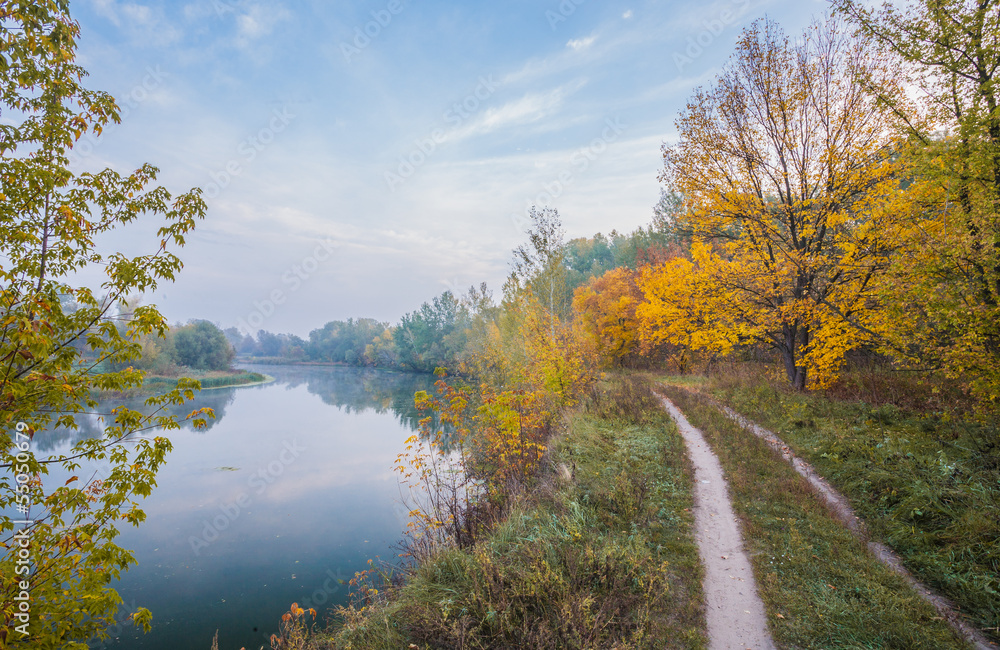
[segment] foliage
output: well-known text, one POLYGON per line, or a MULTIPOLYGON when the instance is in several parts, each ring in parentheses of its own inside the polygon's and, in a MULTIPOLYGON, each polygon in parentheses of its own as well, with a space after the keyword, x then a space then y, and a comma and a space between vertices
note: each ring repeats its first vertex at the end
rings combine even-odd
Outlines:
POLYGON ((315 620, 317 613, 314 608, 304 609, 299 607, 297 603, 292 603, 289 610, 282 615, 278 634, 272 634, 270 638, 270 645, 272 650, 305 650, 310 646, 308 642, 310 631, 309 618, 315 620))
POLYGON ((527 231, 528 243, 519 245, 514 251, 514 259, 508 282, 507 298, 521 291, 528 290, 544 304, 550 316, 550 325, 554 328, 556 320, 569 317, 571 296, 567 282, 567 270, 565 264, 564 230, 558 211, 552 208, 538 209, 533 205, 528 216, 531 226, 527 231))
POLYGON ((420 309, 402 317, 398 326, 392 330, 398 366, 406 369, 429 372, 440 366, 454 365, 465 345, 465 332, 469 318, 468 308, 448 290, 428 303, 423 303, 420 309))
POLYGON ((871 50, 862 39, 849 37, 835 20, 808 29, 801 44, 792 44, 776 24, 765 19, 744 31, 730 64, 709 90, 698 89, 678 121, 679 144, 664 147, 664 168, 661 179, 684 197, 687 209, 684 218, 698 240, 717 242, 719 261, 711 263, 712 283, 735 298, 732 304, 743 323, 761 333, 781 354, 789 383, 803 390, 810 379, 822 385, 834 378, 844 351, 864 340, 860 329, 837 325, 845 319, 859 320, 869 329, 879 330, 878 311, 869 309, 876 278, 883 273, 906 212, 898 209, 901 167, 895 153, 903 144, 896 134, 896 115, 866 89, 872 85, 901 98, 892 59, 871 50))
POLYGON ((684 209, 680 196, 661 190, 661 199, 654 208, 652 223, 626 234, 613 230, 606 236, 599 232, 591 238, 576 238, 567 242, 563 249, 564 263, 567 269, 567 285, 570 290, 574 290, 595 278, 599 278, 609 271, 623 267, 634 271, 647 264, 655 263, 676 255, 678 250, 686 248, 690 243, 690 237, 678 220, 684 209))
POLYGON ((197 320, 186 325, 172 330, 172 336, 176 362, 180 365, 190 368, 201 370, 225 370, 230 368, 235 352, 228 340, 220 329, 209 321, 197 320))
MULTIPOLYGON (((166 395, 147 399, 151 415, 122 407, 105 414, 104 436, 80 441, 67 456, 37 457, 31 450, 33 438, 57 427, 75 429, 77 417, 90 417, 96 404, 91 391, 128 389, 142 384, 143 373, 125 364, 141 355, 142 336, 165 331, 165 319, 151 306, 136 307, 123 328, 114 321, 116 312, 133 294, 154 290, 160 282, 172 280, 183 264, 171 251, 180 246, 206 210, 198 189, 174 198, 164 188, 151 186, 158 171, 149 164, 126 176, 110 169, 97 173, 73 173, 67 159, 77 139, 120 120, 112 97, 82 87, 85 71, 74 61, 79 25, 71 19, 65 0, 20 0, 0 4, 0 90, 4 120, 0 127, 0 433, 0 509, 0 537, 6 550, 0 564, 1 647, 86 648, 87 639, 104 635, 122 601, 110 584, 135 561, 131 553, 115 544, 118 521, 137 525, 145 518, 137 500, 150 494, 171 442, 164 435, 138 436, 139 432, 179 428, 175 418, 164 414, 168 406, 190 399, 198 382, 182 381, 166 395), (99 252, 95 240, 139 219, 162 217, 153 252, 135 257, 99 252), (79 272, 103 273, 102 299, 89 288, 69 284, 79 272), (14 522, 15 505, 30 523, 23 528, 14 522), (55 484, 49 473, 55 471, 71 477, 55 484), (122 369, 102 374, 95 371, 99 364, 122 369), (28 536, 27 549, 14 539, 15 532, 28 536), (18 565, 19 552, 26 550, 31 563, 18 565), (94 473, 95 464, 106 465, 106 471, 94 473), (30 600, 16 600, 24 590, 30 600)), ((149 630, 150 612, 141 608, 132 620, 149 630)), ((188 417, 203 426, 205 413, 196 411, 188 417)))
POLYGON ((607 272, 575 290, 573 307, 581 316, 583 326, 594 342, 607 362, 623 365, 634 363, 640 351, 636 310, 644 298, 636 280, 636 273, 624 267, 620 267, 607 272))
POLYGON ((467 447, 470 388, 448 385, 441 370, 436 386, 439 398, 418 390, 414 398, 417 408, 426 415, 419 421, 420 433, 410 436, 405 442, 404 451, 398 455, 394 469, 400 476, 400 483, 409 490, 404 499, 410 508, 409 537, 409 556, 424 560, 443 545, 454 544, 460 547, 470 544, 474 536, 471 519, 466 516, 466 511, 480 494, 480 488, 472 479, 467 447))
POLYGON ((137 369, 156 374, 165 374, 175 371, 177 362, 176 350, 174 345, 173 330, 168 328, 162 334, 152 333, 142 336, 140 340, 142 348, 139 358, 132 361, 131 365, 137 369))
MULTIPOLYGON (((383 335, 387 328, 388 324, 369 318, 362 318, 343 321, 332 321, 325 324, 323 328, 311 331, 306 349, 308 359, 316 361, 345 362, 352 365, 362 365, 366 347, 377 337, 383 335)), ((260 338, 262 356, 279 356, 280 349, 267 349, 263 347, 264 339, 260 338)), ((265 333, 261 332, 257 336, 262 337, 265 333)))
POLYGON ((547 391, 554 403, 553 412, 576 404, 580 397, 594 380, 597 357, 596 350, 591 338, 586 335, 582 321, 575 319, 569 322, 561 321, 536 302, 532 293, 527 293, 520 307, 522 319, 519 330, 519 336, 527 356, 522 375, 530 389, 547 391))
POLYGON ((375 367, 384 367, 388 368, 397 367, 399 363, 394 338, 394 330, 391 328, 386 328, 381 334, 373 339, 365 348, 363 357, 365 364, 375 367))
POLYGON ((546 408, 549 397, 542 391, 508 390, 498 393, 485 383, 481 388, 481 403, 474 419, 478 435, 473 440, 473 479, 485 488, 485 497, 495 505, 504 500, 520 486, 527 485, 539 470, 542 457, 546 450, 545 442, 550 430, 547 420, 550 415, 546 408))
POLYGON ((421 434, 408 439, 405 452, 397 458, 396 469, 414 492, 409 546, 411 554, 428 558, 442 545, 469 546, 504 514, 512 497, 534 481, 555 419, 564 409, 576 403, 594 379, 595 354, 578 321, 565 321, 536 299, 532 287, 545 288, 562 260, 558 246, 549 246, 559 238, 557 213, 533 213, 539 230, 531 236, 531 251, 522 246, 514 254, 519 260, 507 284, 505 300, 498 309, 484 286, 472 290, 461 304, 447 293, 424 313, 403 321, 395 331, 399 349, 399 331, 421 331, 427 322, 448 322, 434 315, 461 313, 465 322, 463 368, 480 382, 478 388, 438 380, 436 397, 420 391, 415 396, 416 407, 429 414, 421 420, 421 434))
POLYGON ((409 488, 410 518, 407 546, 410 556, 420 559, 431 557, 445 546, 469 547, 505 513, 511 497, 533 481, 546 448, 545 441, 550 431, 551 396, 540 390, 497 390, 485 382, 475 390, 470 386, 449 384, 441 370, 435 396, 421 390, 415 396, 416 407, 426 415, 420 421, 420 433, 406 439, 404 451, 397 458, 395 470, 400 474, 400 482, 409 488))
MULTIPOLYGON (((873 9, 851 0, 838 0, 833 4, 871 39, 906 62, 906 78, 927 93, 930 120, 909 124, 915 140, 916 176, 912 190, 913 224, 907 233, 883 291, 891 297, 893 327, 888 334, 888 349, 898 358, 917 367, 939 369, 948 379, 966 384, 979 399, 981 412, 995 419, 1000 412, 1000 172, 1000 112, 997 77, 1000 66, 1000 4, 995 0, 914 0, 873 9)), ((1000 438, 993 443, 1000 449, 1000 438)))
MULTIPOLYGON (((570 416, 567 431, 551 440, 551 469, 544 471, 540 488, 517 497, 507 518, 467 550, 444 550, 417 567, 406 584, 394 588, 391 598, 367 603, 367 616, 349 615, 330 646, 345 649, 434 648, 663 648, 665 643, 688 648, 704 648, 700 563, 692 536, 690 477, 679 435, 645 385, 618 391, 615 384, 595 389, 602 404, 642 394, 644 415, 626 426, 621 419, 576 411, 570 416)), ((634 408, 624 402, 611 410, 634 408)))
POLYGON ((692 247, 693 261, 680 256, 661 264, 643 268, 637 282, 645 298, 636 309, 640 339, 644 349, 666 345, 671 352, 670 358, 679 372, 684 373, 691 368, 691 351, 706 350, 712 357, 729 354, 739 344, 756 338, 759 332, 743 319, 739 292, 718 285, 715 272, 723 261, 712 255, 710 246, 696 242, 692 247))

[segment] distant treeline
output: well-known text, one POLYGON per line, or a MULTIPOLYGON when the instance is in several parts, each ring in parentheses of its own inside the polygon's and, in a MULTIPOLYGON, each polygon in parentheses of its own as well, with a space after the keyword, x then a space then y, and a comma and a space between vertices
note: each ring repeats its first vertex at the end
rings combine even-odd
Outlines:
MULTIPOLYGON (((499 309, 485 284, 473 287, 461 297, 448 290, 414 311, 404 315, 396 325, 369 318, 330 321, 321 328, 311 331, 307 340, 297 335, 260 330, 254 336, 243 333, 233 326, 225 330, 226 337, 239 357, 287 361, 335 362, 356 366, 391 368, 420 372, 431 372, 437 367, 460 368, 468 342, 467 337, 477 315, 485 316, 499 309)), ((676 196, 664 193, 655 209, 653 223, 627 234, 612 231, 609 235, 597 234, 591 238, 579 238, 568 241, 562 249, 563 273, 553 299, 560 311, 570 313, 573 293, 576 288, 612 269, 623 267, 633 269, 666 256, 678 243, 679 236, 672 226, 671 216, 681 203, 676 196)))
MULTIPOLYGON (((218 371, 229 370, 236 355, 235 351, 220 328, 211 322, 203 320, 192 320, 185 324, 177 324, 165 329, 162 336, 155 331, 139 337, 136 348, 137 358, 126 361, 104 362, 100 366, 107 371, 116 372, 130 366, 154 375, 175 377, 184 374, 186 370, 218 371)), ((138 305, 138 299, 131 299, 120 309, 116 318, 116 328, 123 337, 138 305)), ((81 350, 82 359, 90 359, 90 351, 84 347, 86 341, 82 339, 74 345, 81 350)))

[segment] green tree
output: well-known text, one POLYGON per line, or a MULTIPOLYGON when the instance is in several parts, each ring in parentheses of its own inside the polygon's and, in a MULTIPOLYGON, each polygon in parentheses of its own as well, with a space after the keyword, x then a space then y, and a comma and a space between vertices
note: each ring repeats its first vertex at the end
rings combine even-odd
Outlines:
POLYGON ((423 303, 420 309, 402 316, 398 326, 391 330, 398 363, 405 368, 429 373, 438 367, 453 366, 459 359, 466 345, 466 335, 469 324, 469 308, 448 290, 428 303, 423 303))
POLYGON ((350 319, 346 321, 330 321, 321 328, 310 332, 306 350, 311 359, 322 361, 343 362, 353 365, 361 365, 365 360, 366 347, 385 332, 388 324, 369 318, 350 319))
POLYGON ((203 320, 198 320, 176 329, 173 333, 173 342, 176 362, 180 365, 199 370, 226 370, 230 368, 232 361, 235 356, 235 350, 223 332, 211 322, 203 320))
MULTIPOLYGON (((166 407, 191 397, 197 382, 184 381, 171 393, 147 400, 150 416, 124 407, 106 415, 103 436, 78 442, 66 455, 39 457, 32 452, 32 438, 56 427, 77 429, 76 418, 95 410, 94 390, 123 390, 141 385, 144 374, 129 367, 100 375, 94 369, 139 358, 142 335, 165 332, 166 322, 153 306, 136 306, 126 326, 119 330, 112 318, 128 296, 154 290, 160 282, 172 280, 183 264, 174 253, 206 209, 197 189, 174 198, 164 188, 151 186, 158 170, 147 164, 128 176, 107 169, 97 174, 72 172, 67 157, 79 138, 120 120, 113 97, 83 88, 84 71, 74 60, 79 27, 70 17, 67 0, 14 0, 0 3, 0 174, 0 513, 0 537, 6 550, 0 562, 1 647, 44 649, 86 648, 87 639, 105 634, 122 600, 109 584, 135 561, 131 553, 115 544, 119 521, 137 525, 145 517, 137 501, 150 494, 171 442, 163 435, 137 437, 136 432, 177 429, 177 420, 164 414, 166 407), (163 218, 152 253, 135 257, 98 251, 94 240, 139 218, 163 218), (100 299, 91 288, 71 285, 72 278, 80 271, 103 272, 100 299), (55 482, 49 476, 52 467, 76 476, 55 482), (96 462, 108 468, 95 476, 96 462), (31 561, 20 563, 24 550, 31 561)), ((140 609, 134 621, 147 629, 151 613, 140 609)), ((189 416, 202 426, 201 412, 189 416)))
POLYGON ((519 245, 513 252, 512 270, 508 280, 508 294, 517 293, 527 288, 548 311, 550 335, 554 341, 557 321, 570 317, 572 293, 568 283, 566 260, 567 249, 564 243, 565 233, 558 210, 551 208, 538 209, 533 205, 528 215, 532 224, 527 233, 529 243, 519 245))
POLYGON ((893 282, 886 288, 896 312, 894 320, 899 326, 890 338, 893 352, 926 367, 939 369, 952 380, 966 380, 986 411, 1000 411, 1000 180, 1000 0, 910 0, 873 9, 853 0, 834 0, 834 5, 877 44, 903 58, 907 65, 899 71, 928 95, 929 120, 909 122, 910 130, 917 143, 918 175, 912 189, 915 224, 893 268, 893 282))

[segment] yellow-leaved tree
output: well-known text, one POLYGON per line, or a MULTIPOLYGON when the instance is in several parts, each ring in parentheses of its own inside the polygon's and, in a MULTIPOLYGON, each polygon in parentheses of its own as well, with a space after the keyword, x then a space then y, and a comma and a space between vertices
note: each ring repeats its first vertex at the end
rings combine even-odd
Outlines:
POLYGON ((692 259, 678 257, 657 265, 646 266, 641 270, 638 285, 644 297, 635 310, 642 347, 646 350, 666 344, 672 349, 671 359, 682 374, 690 369, 692 351, 705 351, 712 357, 728 354, 739 343, 756 339, 760 333, 740 315, 745 311, 740 302, 741 293, 718 285, 715 281, 717 266, 726 262, 713 254, 709 245, 695 241, 692 246, 692 259))
MULTIPOLYGON (((875 42, 907 63, 900 71, 914 87, 921 88, 927 100, 931 120, 910 124, 915 144, 918 176, 912 188, 912 223, 884 287, 896 326, 889 332, 888 343, 895 355, 920 367, 937 370, 950 381, 958 381, 970 390, 982 414, 1000 418, 1000 83, 1000 0, 911 0, 883 4, 879 8, 852 0, 834 0, 833 5, 875 42)), ((1000 450, 1000 438, 993 436, 992 451, 1000 450)))
POLYGON ((710 88, 697 90, 678 120, 679 142, 663 148, 664 168, 660 179, 684 198, 686 210, 682 217, 698 241, 714 242, 701 266, 711 270, 715 291, 729 296, 734 326, 752 330, 779 350, 789 383, 799 389, 828 382, 836 373, 844 351, 885 328, 873 289, 897 241, 905 212, 898 208, 904 163, 899 154, 905 142, 897 129, 898 112, 905 104, 890 57, 880 56, 861 39, 851 35, 835 20, 809 27, 800 42, 794 45, 775 23, 764 19, 744 31, 729 65, 710 88), (878 96, 896 97, 892 111, 878 96), (857 323, 860 327, 838 327, 837 321, 857 323))
POLYGON ((626 267, 620 267, 606 272, 598 278, 594 278, 574 291, 573 308, 579 315, 583 329, 589 335, 606 362, 626 365, 635 360, 640 351, 636 309, 642 302, 643 296, 637 282, 637 273, 626 267))

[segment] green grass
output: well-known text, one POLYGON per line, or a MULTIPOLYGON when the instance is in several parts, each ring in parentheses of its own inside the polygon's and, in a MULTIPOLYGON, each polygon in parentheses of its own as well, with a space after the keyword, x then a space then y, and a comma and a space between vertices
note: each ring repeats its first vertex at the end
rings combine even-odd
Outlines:
POLYGON ((683 389, 668 386, 664 391, 682 409, 693 425, 701 429, 719 457, 727 476, 734 508, 741 519, 746 543, 775 640, 783 647, 810 648, 922 648, 933 649, 966 647, 928 605, 902 579, 869 555, 866 548, 835 520, 801 477, 773 450, 711 406, 683 389))
POLYGON ((923 414, 889 405, 874 406, 830 399, 822 395, 793 393, 765 384, 718 382, 713 393, 738 411, 777 432, 783 440, 845 494, 876 537, 893 547, 917 578, 948 597, 993 640, 1000 639, 1000 477, 995 460, 976 451, 990 432, 969 424, 943 421, 933 414, 923 414))
POLYGON ((570 415, 564 432, 551 441, 550 469, 530 493, 522 495, 504 522, 469 550, 447 550, 420 566, 406 584, 366 614, 352 619, 324 647, 368 649, 406 648, 411 642, 422 648, 705 648, 700 566, 692 532, 691 476, 682 441, 672 423, 640 380, 615 379, 592 394, 586 409, 570 415))
MULTIPOLYGON (((267 376, 258 372, 241 371, 236 373, 206 372, 192 371, 183 376, 200 380, 202 389, 206 389, 235 386, 264 382, 268 380, 267 376)), ((152 393, 163 392, 174 389, 177 384, 177 378, 160 376, 146 376, 141 390, 145 393, 152 393)))

